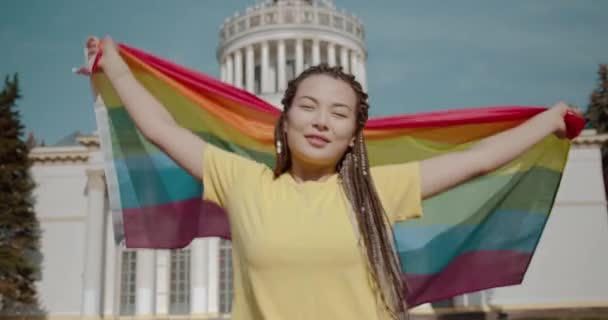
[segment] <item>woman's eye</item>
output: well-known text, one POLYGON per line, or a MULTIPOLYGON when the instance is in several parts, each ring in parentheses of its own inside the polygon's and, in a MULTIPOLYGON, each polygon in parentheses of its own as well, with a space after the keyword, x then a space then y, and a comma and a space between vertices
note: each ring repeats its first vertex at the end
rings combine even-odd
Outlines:
POLYGON ((315 109, 311 106, 307 105, 302 105, 301 108, 308 110, 310 110, 315 109))
POLYGON ((347 118, 348 116, 349 115, 338 113, 334 113, 335 116, 342 118, 347 118))

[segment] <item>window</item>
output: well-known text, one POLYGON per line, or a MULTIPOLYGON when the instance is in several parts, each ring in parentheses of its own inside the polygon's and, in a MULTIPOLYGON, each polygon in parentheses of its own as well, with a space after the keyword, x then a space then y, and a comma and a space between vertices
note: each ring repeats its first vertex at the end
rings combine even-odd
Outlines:
POLYGON ((295 60, 291 59, 286 61, 286 80, 287 82, 295 78, 296 77, 295 72, 295 60))
POLYGON ((242 20, 238 22, 238 31, 241 32, 245 30, 246 28, 246 20, 242 20))
POLYGON ((252 16, 250 19, 250 25, 252 28, 255 27, 259 26, 260 24, 261 19, 259 15, 255 15, 257 16, 252 16))
POLYGON ((120 309, 119 311, 120 315, 135 315, 136 291, 136 279, 137 257, 137 251, 124 251, 122 254, 121 270, 120 293, 120 309))
POLYGON ((344 19, 342 17, 338 16, 333 16, 333 26, 338 29, 343 29, 343 27, 344 19))
POLYGON ((295 21, 295 13, 293 10, 289 9, 284 11, 283 13, 284 23, 294 23, 295 21))
POLYGON ((320 25, 325 26, 329 26, 330 24, 330 17, 328 14, 324 13, 319 13, 318 16, 318 20, 320 25))
POLYGON ((255 65, 254 70, 254 90, 255 94, 261 94, 261 66, 259 65, 255 65))
POLYGON ((181 250, 172 250, 170 258, 170 282, 169 305, 169 314, 190 314, 190 291, 191 287, 190 278, 190 249, 183 249, 181 250))
POLYGON ((219 248, 219 309, 220 313, 231 313, 233 292, 232 279, 232 267, 231 246, 231 242, 221 238, 219 248))

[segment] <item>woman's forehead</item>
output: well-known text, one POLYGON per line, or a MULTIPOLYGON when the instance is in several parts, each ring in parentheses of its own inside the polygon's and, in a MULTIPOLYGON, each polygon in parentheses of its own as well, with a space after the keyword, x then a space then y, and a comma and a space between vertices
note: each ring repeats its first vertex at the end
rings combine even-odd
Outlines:
POLYGON ((336 103, 354 106, 357 100, 355 92, 351 86, 345 81, 326 75, 313 75, 304 79, 299 85, 295 97, 296 99, 307 98, 315 100, 319 103, 328 103, 332 104, 336 103))

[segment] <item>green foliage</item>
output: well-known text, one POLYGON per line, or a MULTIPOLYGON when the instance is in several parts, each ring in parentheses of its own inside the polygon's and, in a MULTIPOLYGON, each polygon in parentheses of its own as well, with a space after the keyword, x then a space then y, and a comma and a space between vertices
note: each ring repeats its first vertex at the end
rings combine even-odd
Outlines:
POLYGON ((586 115, 591 123, 592 127, 596 129, 598 133, 603 133, 608 132, 608 65, 603 64, 599 66, 598 73, 598 79, 597 88, 592 92, 586 115))
POLYGON ((23 126, 20 122, 15 102, 20 98, 18 78, 16 74, 11 80, 7 75, 5 81, 4 88, 0 94, 0 314, 23 314, 36 309, 38 304, 35 283, 39 275, 39 267, 41 260, 41 255, 39 249, 39 237, 40 233, 39 224, 33 209, 34 205, 32 194, 35 184, 29 174, 31 164, 28 155, 29 151, 27 145, 21 139, 23 132, 23 126))
MULTIPOLYGON (((590 102, 585 115, 592 127, 596 129, 597 133, 604 133, 608 132, 608 65, 604 64, 601 64, 598 69, 598 77, 597 86, 592 93, 590 97, 590 102)), ((608 142, 604 142, 601 149, 604 184, 605 188, 606 196, 608 199, 608 142)))

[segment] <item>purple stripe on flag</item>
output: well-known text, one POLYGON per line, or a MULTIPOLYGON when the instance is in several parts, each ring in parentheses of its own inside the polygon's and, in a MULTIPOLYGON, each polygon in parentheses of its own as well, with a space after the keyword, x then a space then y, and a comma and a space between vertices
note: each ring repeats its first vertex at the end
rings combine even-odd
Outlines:
POLYGON ((214 237, 230 238, 230 226, 224 209, 209 201, 204 201, 200 198, 194 198, 160 205, 138 208, 124 209, 124 225, 127 247, 163 249, 173 249, 186 247, 194 238, 203 237, 214 237))
POLYGON ((407 299, 410 307, 433 301, 437 301, 461 294, 495 287, 519 284, 523 279, 524 274, 533 254, 514 251, 475 251, 458 256, 438 274, 422 275, 406 274, 405 277, 411 293, 407 299))

